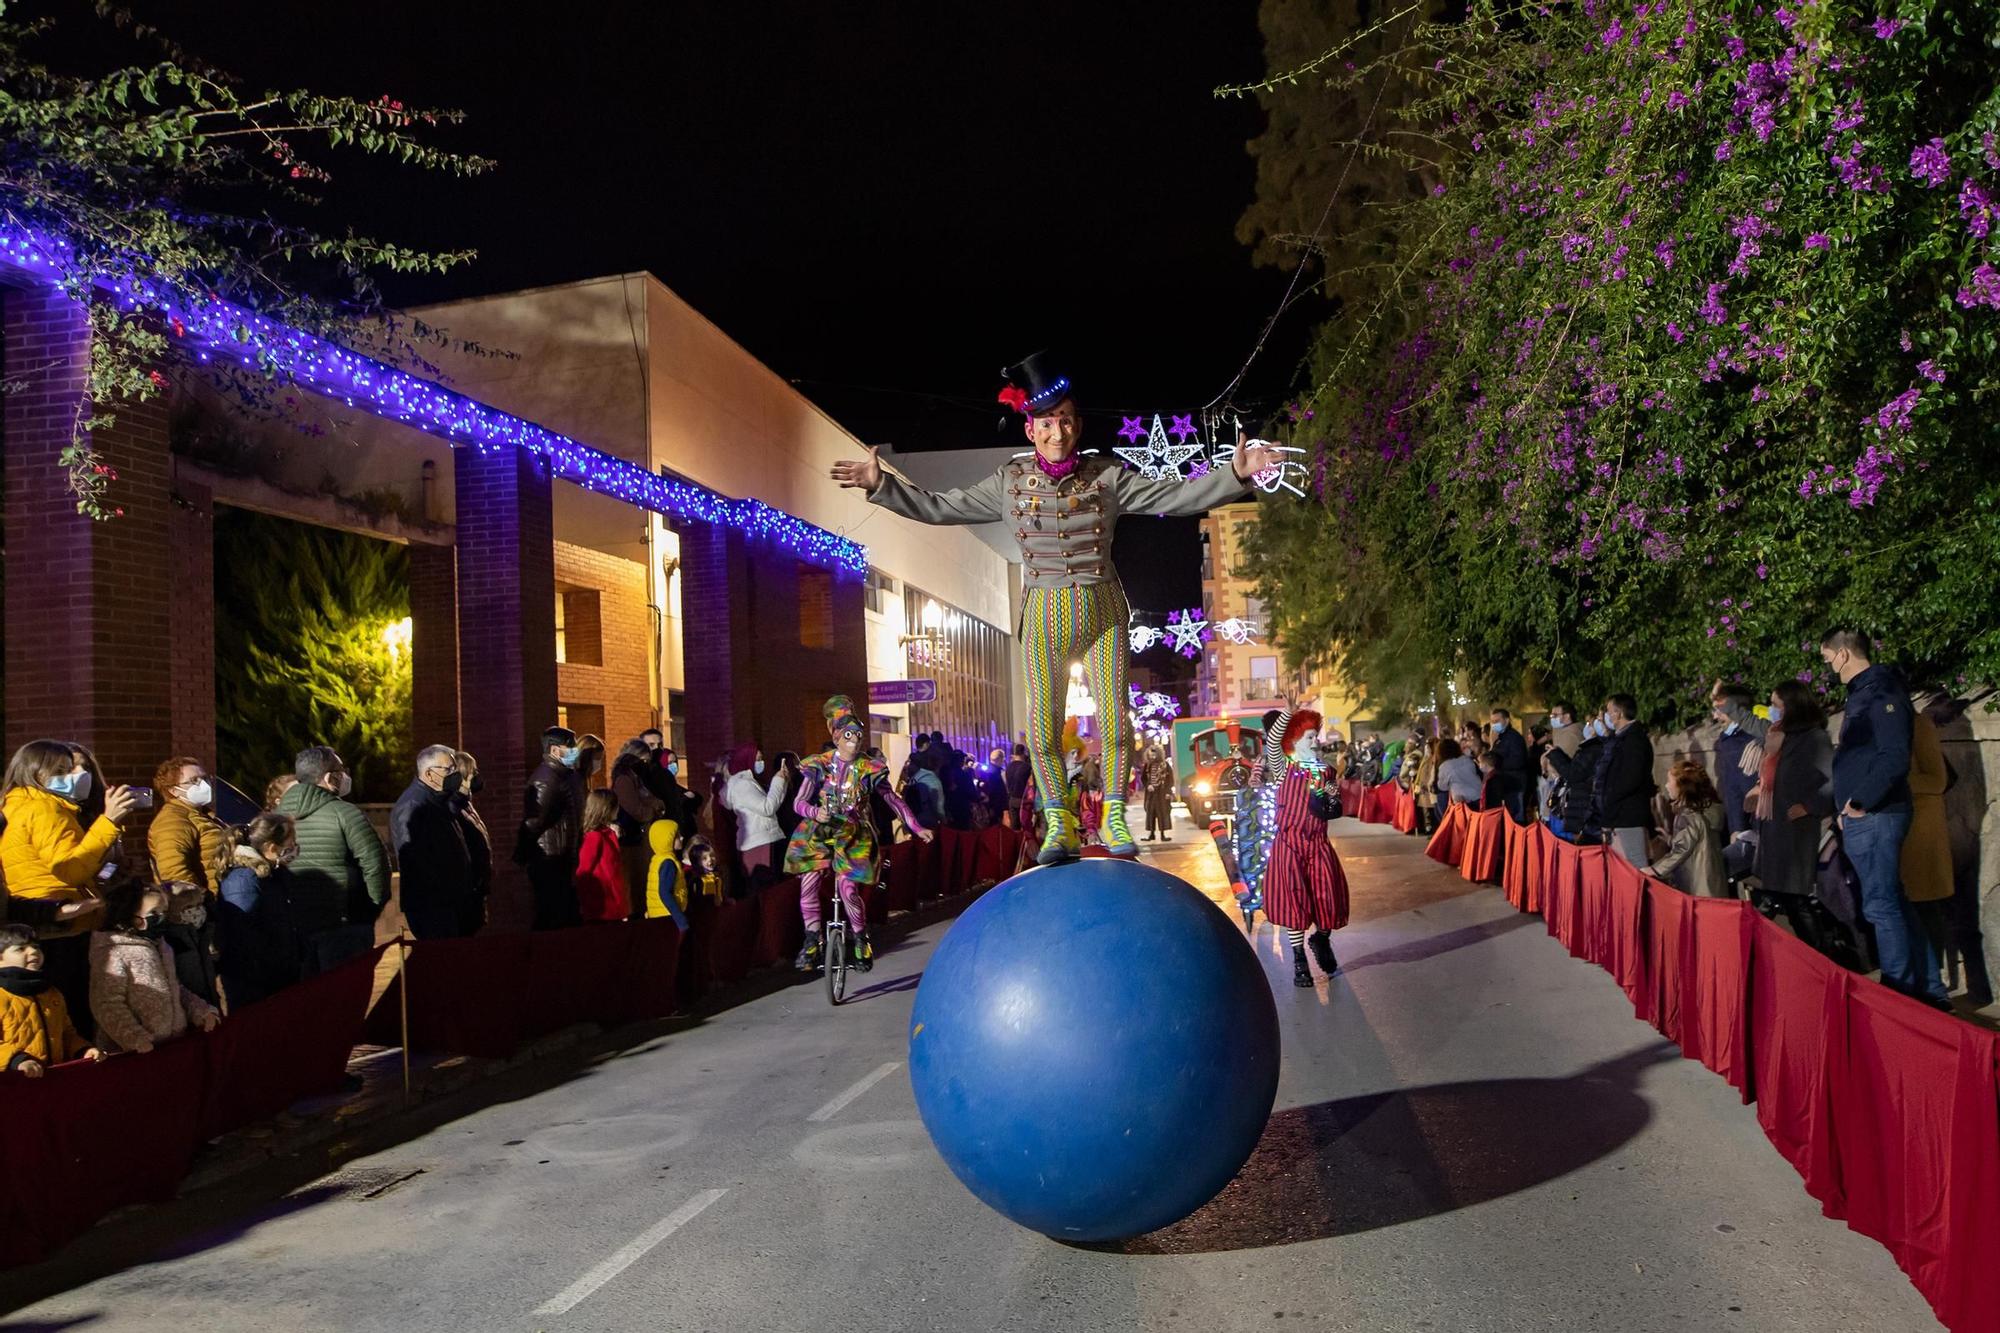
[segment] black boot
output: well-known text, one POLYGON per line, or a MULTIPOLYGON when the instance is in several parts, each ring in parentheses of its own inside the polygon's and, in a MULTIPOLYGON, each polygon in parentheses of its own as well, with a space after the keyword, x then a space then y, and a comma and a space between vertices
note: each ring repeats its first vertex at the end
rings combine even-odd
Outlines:
POLYGON ((1315 983, 1308 964, 1304 946, 1295 945, 1292 950, 1294 966, 1294 986, 1302 988, 1312 988, 1315 983))
POLYGON ((1332 977, 1339 970, 1339 964, 1331 947, 1329 934, 1325 931, 1318 931, 1308 937, 1308 944, 1312 952, 1313 959, 1327 977, 1332 977))

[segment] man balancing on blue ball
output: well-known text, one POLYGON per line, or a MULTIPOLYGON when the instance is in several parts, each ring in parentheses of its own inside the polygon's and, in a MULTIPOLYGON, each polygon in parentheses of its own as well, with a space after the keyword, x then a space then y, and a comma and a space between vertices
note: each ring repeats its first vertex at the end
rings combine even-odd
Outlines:
MULTIPOLYGON (((1082 658, 1093 698, 1123 700, 1127 695, 1129 607, 1111 561, 1112 534, 1121 513, 1193 516, 1243 495, 1255 475, 1281 465, 1282 455, 1270 445, 1240 440, 1229 467, 1186 481, 1174 476, 1151 481, 1105 457, 1078 455, 1082 420, 1071 382, 1040 352, 1004 372, 1007 383, 997 398, 1021 416, 1033 453, 1004 464, 994 475, 970 487, 935 493, 921 488, 881 461, 872 446, 863 460, 836 462, 830 476, 843 486, 863 488, 875 505, 931 525, 1011 522, 1024 565, 1024 603, 1020 626, 1026 680, 1029 758, 1048 829, 1037 863, 1054 865, 1080 855, 1080 831, 1060 795, 1067 789, 1061 745, 1068 662, 1082 658)), ((1127 824, 1125 799, 1133 743, 1124 709, 1107 709, 1110 724, 1104 740, 1104 808, 1100 832, 1110 855, 1134 859, 1139 851, 1127 824)))

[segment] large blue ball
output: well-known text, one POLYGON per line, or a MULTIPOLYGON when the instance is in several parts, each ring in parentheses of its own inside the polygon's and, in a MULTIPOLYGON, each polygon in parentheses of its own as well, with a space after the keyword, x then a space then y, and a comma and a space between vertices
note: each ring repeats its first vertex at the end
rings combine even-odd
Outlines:
POLYGON ((1262 968, 1232 919, 1186 882, 1147 865, 1097 858, 1025 872, 989 891, 953 924, 926 967, 913 1006, 909 1067, 922 1122, 951 1171, 982 1201, 1021 1225, 1065 1241, 1100 1241, 1139 1235, 1180 1220, 1214 1196, 1236 1173, 1256 1145, 1274 1101, 1280 1065, 1276 1008, 1262 968))

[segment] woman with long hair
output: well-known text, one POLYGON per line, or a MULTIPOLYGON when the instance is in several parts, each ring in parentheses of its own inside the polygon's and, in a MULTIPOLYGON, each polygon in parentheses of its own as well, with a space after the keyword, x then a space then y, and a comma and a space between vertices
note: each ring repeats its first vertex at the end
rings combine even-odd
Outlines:
POLYGON ((1753 792, 1759 840, 1756 861, 1757 878, 1765 891, 1803 896, 1811 892, 1816 878, 1819 845, 1825 820, 1832 815, 1832 742, 1827 732, 1825 712, 1807 685, 1789 679, 1774 687, 1770 695, 1770 729, 1766 736, 1758 783, 1753 792))

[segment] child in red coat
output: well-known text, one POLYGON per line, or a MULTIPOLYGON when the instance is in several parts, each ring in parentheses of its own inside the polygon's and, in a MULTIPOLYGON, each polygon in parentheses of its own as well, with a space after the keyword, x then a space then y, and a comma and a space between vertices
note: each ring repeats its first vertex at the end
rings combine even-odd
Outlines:
POLYGON ((575 880, 575 888, 580 914, 584 921, 622 921, 630 915, 629 896, 621 854, 617 827, 618 801, 611 790, 602 788, 592 791, 586 801, 582 823, 583 834, 575 880))

